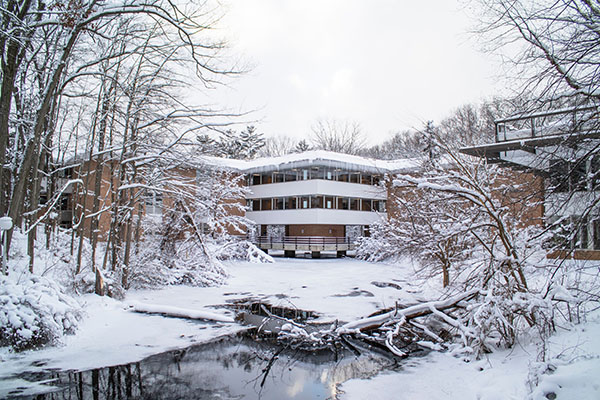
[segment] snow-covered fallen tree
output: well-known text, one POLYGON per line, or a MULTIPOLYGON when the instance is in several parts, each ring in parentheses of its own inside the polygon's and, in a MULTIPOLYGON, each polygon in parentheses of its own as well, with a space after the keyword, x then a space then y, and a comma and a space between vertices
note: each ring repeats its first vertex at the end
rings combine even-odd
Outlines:
POLYGON ((225 315, 215 313, 203 310, 198 310, 178 307, 135 302, 130 305, 132 311, 151 314, 159 314, 172 317, 207 320, 221 322, 228 322, 233 323, 234 319, 225 315))
POLYGON ((81 308, 76 300, 64 293, 57 284, 46 278, 25 273, 18 280, 11 276, 0 276, 0 346, 9 346, 18 351, 33 348, 37 348, 49 344, 56 344, 65 334, 74 333, 82 313, 81 308))

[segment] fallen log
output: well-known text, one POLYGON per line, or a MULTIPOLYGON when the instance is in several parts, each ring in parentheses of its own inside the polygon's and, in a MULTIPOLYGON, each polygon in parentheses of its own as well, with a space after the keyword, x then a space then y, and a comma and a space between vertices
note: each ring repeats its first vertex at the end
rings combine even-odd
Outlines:
POLYGON ((220 322, 234 322, 233 318, 223 315, 201 310, 189 309, 171 306, 148 304, 135 302, 130 304, 130 309, 135 312, 153 314, 159 314, 171 317, 193 319, 210 320, 220 322))
POLYGON ((397 309, 386 313, 365 318, 347 323, 339 327, 335 332, 339 335, 353 333, 359 331, 375 329, 381 326, 391 320, 398 320, 403 319, 407 320, 430 314, 435 310, 442 310, 454 307, 462 301, 468 300, 479 293, 479 289, 475 289, 445 300, 435 301, 418 304, 401 309, 397 309))

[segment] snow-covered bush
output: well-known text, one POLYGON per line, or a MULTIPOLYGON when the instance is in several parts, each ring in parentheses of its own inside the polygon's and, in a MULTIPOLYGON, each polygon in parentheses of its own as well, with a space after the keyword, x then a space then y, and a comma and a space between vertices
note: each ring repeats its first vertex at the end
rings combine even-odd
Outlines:
POLYGON ((143 288, 182 284, 196 286, 211 286, 223 284, 228 275, 225 268, 217 258, 197 238, 191 237, 180 240, 174 240, 168 243, 169 251, 165 251, 164 237, 148 235, 140 246, 138 253, 132 258, 128 280, 131 288, 143 288))
POLYGON ((235 260, 246 261, 254 263, 270 263, 274 262, 273 258, 250 242, 245 240, 235 240, 225 243, 216 243, 213 245, 216 258, 223 261, 228 260, 235 260))
POLYGON ((393 221, 394 217, 390 216, 388 221, 378 222, 373 223, 370 227, 370 236, 366 237, 358 237, 357 242, 356 257, 370 262, 393 261, 402 255, 403 243, 395 233, 394 228, 398 225, 393 221))
POLYGON ((25 274, 17 281, 11 276, 0 276, 0 346, 9 346, 18 351, 57 343, 64 334, 73 333, 76 328, 82 312, 78 303, 71 297, 63 293, 57 284, 46 278, 33 275, 25 274))

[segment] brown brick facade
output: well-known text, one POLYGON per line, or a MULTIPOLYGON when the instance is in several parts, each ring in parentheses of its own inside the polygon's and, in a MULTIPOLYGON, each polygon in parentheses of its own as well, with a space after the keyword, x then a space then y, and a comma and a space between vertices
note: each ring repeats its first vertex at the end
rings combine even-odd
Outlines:
POLYGON ((286 236, 307 236, 330 237, 345 237, 345 225, 306 225, 286 225, 286 236))

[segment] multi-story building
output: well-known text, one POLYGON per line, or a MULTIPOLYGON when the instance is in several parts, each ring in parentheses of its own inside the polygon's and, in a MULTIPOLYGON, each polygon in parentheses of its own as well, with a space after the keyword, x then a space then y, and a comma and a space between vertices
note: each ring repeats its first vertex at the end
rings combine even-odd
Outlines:
POLYGON ((285 156, 244 161, 233 161, 214 159, 208 161, 222 167, 232 168, 245 175, 245 180, 249 188, 246 217, 255 223, 255 231, 250 233, 251 238, 264 250, 284 250, 286 255, 293 256, 296 251, 309 251, 317 258, 322 251, 332 251, 342 255, 353 249, 357 238, 369 235, 369 226, 381 218, 387 218, 386 204, 389 192, 384 181, 387 173, 417 169, 418 163, 412 160, 383 161, 325 151, 310 151, 285 156))
MULTIPOLYGON (((332 252, 341 256, 354 249, 358 237, 369 235, 369 228, 374 222, 387 217, 387 206, 389 187, 386 183, 386 176, 395 172, 413 172, 420 167, 417 160, 383 161, 325 151, 310 151, 277 157, 271 157, 252 160, 237 160, 209 157, 202 157, 206 168, 199 170, 183 167, 169 170, 169 174, 192 185, 203 185, 207 174, 220 176, 224 179, 242 176, 242 181, 247 187, 245 198, 223 199, 227 203, 242 203, 246 205, 245 217, 255 223, 248 235, 263 251, 283 250, 287 256, 294 256, 297 252, 311 252, 313 257, 319 257, 322 252, 332 252)), ((100 199, 98 209, 110 209, 112 195, 108 194, 109 188, 119 187, 118 178, 111 175, 112 168, 104 168, 99 189, 99 196, 94 195, 96 179, 81 179, 80 192, 85 185, 88 196, 77 195, 73 188, 66 191, 61 202, 60 223, 64 226, 70 226, 74 214, 81 215, 83 207, 81 203, 85 198, 85 216, 93 215, 92 204, 94 197, 100 199)), ((141 194, 136 202, 136 214, 141 213, 156 220, 165 217, 165 211, 173 207, 173 200, 169 190, 146 189, 142 184, 141 194)), ((74 168, 70 168, 68 178, 79 178, 96 169, 96 163, 83 162, 74 168)), ((103 212, 98 218, 97 228, 99 240, 106 240, 110 219, 109 213, 103 212)), ((89 236, 90 224, 89 218, 84 218, 84 234, 89 236)), ((234 229, 225 229, 232 234, 240 234, 234 229)), ((241 212, 235 207, 228 207, 235 213, 241 212)))
POLYGON ((464 148, 460 151, 466 154, 486 158, 490 162, 498 163, 541 176, 545 182, 542 193, 545 224, 562 224, 562 233, 557 237, 563 250, 553 254, 556 256, 572 256, 579 259, 600 259, 600 194, 600 158, 597 154, 600 143, 600 129, 599 110, 597 106, 591 106, 520 115, 495 121, 496 134, 494 143, 464 148))

